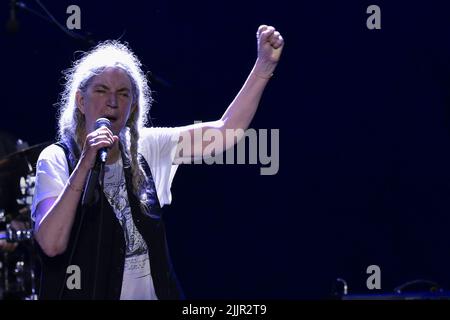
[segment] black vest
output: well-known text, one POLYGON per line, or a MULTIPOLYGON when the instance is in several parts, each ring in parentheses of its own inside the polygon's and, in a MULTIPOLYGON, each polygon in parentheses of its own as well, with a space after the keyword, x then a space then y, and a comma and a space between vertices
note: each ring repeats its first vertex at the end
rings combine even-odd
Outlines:
MULTIPOLYGON (((103 192, 98 189, 97 193, 100 198, 96 205, 88 208, 82 208, 80 199, 66 252, 54 257, 48 257, 37 245, 41 264, 41 278, 39 298, 43 300, 50 299, 111 299, 116 300, 120 298, 125 260, 125 245, 124 232, 113 210, 103 192), (66 282, 74 271, 67 272, 69 265, 79 266, 81 273, 81 289, 68 289, 66 282)), ((140 161, 148 179, 149 213, 142 212, 139 200, 132 191, 132 178, 130 168, 124 157, 123 161, 129 204, 131 208, 133 222, 147 244, 154 287, 158 299, 165 300, 184 299, 183 294, 179 286, 171 263, 166 240, 166 235, 161 209, 150 169, 144 157, 140 155, 140 161)), ((64 149, 69 167, 69 175, 73 170, 69 158, 70 152, 67 146, 62 143, 56 143, 64 149)))

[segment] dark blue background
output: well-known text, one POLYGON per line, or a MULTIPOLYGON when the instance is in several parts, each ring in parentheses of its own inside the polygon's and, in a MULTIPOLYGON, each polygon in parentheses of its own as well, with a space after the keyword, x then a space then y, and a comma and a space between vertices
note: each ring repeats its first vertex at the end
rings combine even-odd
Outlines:
MULTIPOLYGON (((187 165, 180 167, 173 184, 173 204, 166 209, 169 242, 175 267, 188 298, 273 298, 294 299, 329 298, 334 280, 339 276, 347 280, 351 293, 368 293, 366 268, 373 264, 380 266, 382 292, 389 292, 406 281, 424 279, 435 281, 448 290, 450 269, 450 153, 450 31, 449 6, 437 1, 277 1, 50 1, 42 1, 58 20, 65 26, 67 5, 76 4, 81 8, 82 33, 91 33, 94 40, 120 38, 129 43, 150 72, 156 101, 151 112, 154 126, 175 126, 218 119, 239 90, 256 58, 255 33, 259 24, 273 24, 287 40, 281 62, 264 95, 251 127, 280 129, 280 170, 276 176, 260 176, 258 165, 187 165), (381 7, 382 30, 368 30, 366 8, 373 3, 381 7)), ((55 26, 23 10, 18 11, 20 30, 14 34, 1 30, 2 85, 0 127, 33 144, 55 139, 55 103, 61 90, 61 71, 69 67, 76 50, 87 50, 90 46, 70 38, 55 26)), ((0 21, 6 25, 8 18, 8 2, 2 1, 0 21)), ((42 12, 35 1, 27 0, 29 6, 42 12)))

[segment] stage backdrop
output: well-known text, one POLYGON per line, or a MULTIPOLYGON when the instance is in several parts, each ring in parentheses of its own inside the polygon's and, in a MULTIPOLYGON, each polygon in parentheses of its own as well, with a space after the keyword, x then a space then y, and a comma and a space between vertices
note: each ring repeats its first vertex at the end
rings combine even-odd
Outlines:
MULTIPOLYGON (((62 87, 62 72, 81 51, 88 50, 94 41, 118 39, 128 42, 143 63, 153 90, 154 103, 150 114, 153 126, 177 126, 218 119, 240 89, 256 58, 256 30, 260 24, 271 24, 281 31, 286 43, 281 62, 268 86, 251 127, 257 129, 279 130, 279 172, 275 175, 260 175, 261 165, 184 165, 179 168, 172 187, 173 204, 165 209, 170 248, 177 273, 188 298, 271 298, 288 299, 331 298, 334 280, 341 277, 347 281, 350 293, 391 293, 398 285, 417 279, 433 280, 448 290, 450 263, 450 38, 449 6, 439 1, 344 1, 164 1, 40 1, 63 27, 58 27, 35 1, 24 1, 26 8, 16 8, 16 25, 1 28, 2 95, 0 113, 0 128, 33 145, 54 139, 56 131, 56 110, 54 106, 62 87), (81 30, 72 30, 86 39, 80 40, 68 35, 66 23, 71 14, 65 11, 71 5, 78 5, 81 11, 81 30), (367 267, 377 265, 381 273, 381 289, 369 290, 366 285, 367 267), (377 4, 381 12, 381 29, 367 29, 368 6, 377 4)), ((7 0, 2 2, 0 13, 1 26, 5 26, 11 19, 7 0)))

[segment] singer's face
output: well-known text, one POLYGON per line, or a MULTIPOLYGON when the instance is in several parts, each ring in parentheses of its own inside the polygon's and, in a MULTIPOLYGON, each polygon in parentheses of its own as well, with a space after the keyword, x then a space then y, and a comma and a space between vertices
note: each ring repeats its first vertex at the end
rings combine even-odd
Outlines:
POLYGON ((85 117, 86 125, 86 132, 89 133, 95 130, 95 121, 99 118, 104 117, 110 120, 113 134, 118 135, 120 131, 124 128, 132 109, 132 87, 130 79, 126 72, 122 69, 117 67, 108 67, 101 73, 92 79, 85 93, 77 92, 78 107, 85 117))

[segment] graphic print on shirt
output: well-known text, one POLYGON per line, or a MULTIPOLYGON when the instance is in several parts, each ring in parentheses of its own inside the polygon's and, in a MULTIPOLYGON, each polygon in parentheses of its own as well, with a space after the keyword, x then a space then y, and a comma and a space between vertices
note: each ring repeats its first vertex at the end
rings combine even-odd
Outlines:
POLYGON ((149 251, 146 243, 133 222, 131 209, 129 203, 124 172, 121 160, 114 164, 105 166, 104 187, 104 191, 109 203, 112 207, 119 222, 123 229, 124 233, 126 248, 124 270, 120 300, 157 300, 158 298, 155 291, 151 274, 149 255, 149 251))
POLYGON ((126 258, 139 255, 146 254, 148 250, 147 246, 141 235, 138 231, 132 219, 131 209, 129 205, 124 174, 121 166, 117 164, 105 167, 104 187, 104 191, 108 200, 108 201, 113 208, 117 218, 124 231, 126 250, 126 258))

